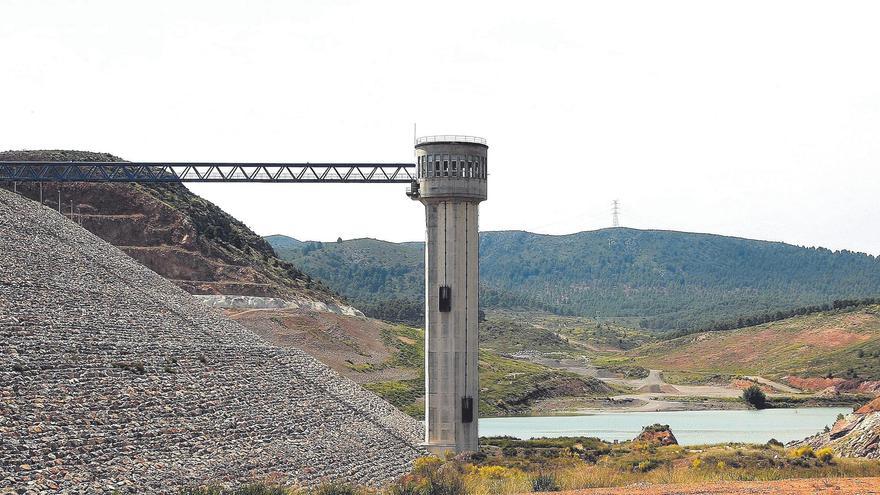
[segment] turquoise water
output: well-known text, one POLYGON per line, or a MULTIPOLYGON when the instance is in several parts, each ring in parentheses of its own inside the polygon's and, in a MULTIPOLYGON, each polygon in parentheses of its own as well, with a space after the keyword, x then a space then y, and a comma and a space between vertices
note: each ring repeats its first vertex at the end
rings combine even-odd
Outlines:
POLYGON ((687 445, 734 442, 763 443, 773 438, 783 442, 802 439, 818 432, 834 423, 838 414, 852 413, 851 407, 824 407, 819 408, 800 408, 756 410, 692 411, 606 413, 578 416, 527 417, 505 418, 483 418, 479 420, 479 432, 481 436, 507 435, 524 439, 543 437, 576 436, 598 437, 606 441, 634 439, 644 426, 657 423, 669 425, 680 444, 687 445))

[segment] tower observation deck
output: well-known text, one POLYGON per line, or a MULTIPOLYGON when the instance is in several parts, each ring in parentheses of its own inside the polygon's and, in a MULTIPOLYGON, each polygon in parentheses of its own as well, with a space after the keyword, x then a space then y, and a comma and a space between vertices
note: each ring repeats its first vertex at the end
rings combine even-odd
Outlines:
POLYGON ((426 417, 426 446, 435 453, 470 451, 478 450, 478 415, 479 393, 478 364, 478 330, 479 244, 478 211, 479 203, 487 199, 487 147, 485 139, 467 136, 429 136, 416 139, 417 180, 407 194, 424 205, 426 222, 425 278, 426 282, 426 417))

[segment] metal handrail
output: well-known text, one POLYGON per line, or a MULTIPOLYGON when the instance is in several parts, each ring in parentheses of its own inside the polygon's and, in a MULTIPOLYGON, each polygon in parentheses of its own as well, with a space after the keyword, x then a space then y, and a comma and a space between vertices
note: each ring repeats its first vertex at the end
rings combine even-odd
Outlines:
POLYGON ((487 143, 485 138, 462 135, 435 135, 431 136, 424 136, 416 139, 416 144, 430 143, 435 142, 461 142, 482 144, 484 145, 487 143))

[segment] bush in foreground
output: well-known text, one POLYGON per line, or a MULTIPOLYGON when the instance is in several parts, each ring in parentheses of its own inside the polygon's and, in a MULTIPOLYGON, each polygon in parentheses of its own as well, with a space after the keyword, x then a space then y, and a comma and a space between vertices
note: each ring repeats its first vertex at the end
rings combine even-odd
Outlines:
POLYGON ((534 492, 550 492, 559 491, 560 489, 559 485, 554 475, 542 473, 531 479, 533 493, 534 492))
POLYGON ((833 450, 829 447, 818 449, 815 453, 816 458, 821 462, 826 464, 830 463, 833 459, 833 450))

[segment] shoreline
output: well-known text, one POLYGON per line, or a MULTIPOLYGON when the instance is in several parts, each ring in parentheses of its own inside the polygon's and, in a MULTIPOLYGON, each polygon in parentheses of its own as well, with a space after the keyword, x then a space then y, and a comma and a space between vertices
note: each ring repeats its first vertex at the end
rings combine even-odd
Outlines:
MULTIPOLYGON (((501 416, 492 416, 492 418, 506 418, 587 416, 609 414, 667 412, 731 411, 736 410, 755 410, 739 400, 710 397, 679 397, 684 400, 673 400, 656 396, 645 397, 633 396, 619 396, 606 399, 566 398, 545 399, 536 404, 529 414, 524 414, 501 416), (630 403, 625 405, 620 403, 630 403)), ((838 408, 857 407, 864 401, 858 398, 835 400, 809 397, 799 401, 779 401, 775 406, 771 400, 770 406, 764 409, 838 408)))

